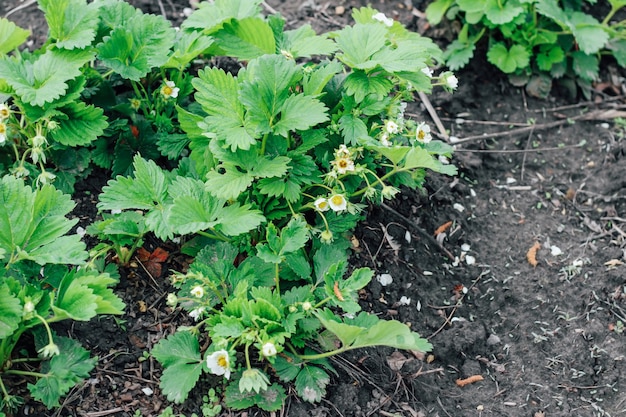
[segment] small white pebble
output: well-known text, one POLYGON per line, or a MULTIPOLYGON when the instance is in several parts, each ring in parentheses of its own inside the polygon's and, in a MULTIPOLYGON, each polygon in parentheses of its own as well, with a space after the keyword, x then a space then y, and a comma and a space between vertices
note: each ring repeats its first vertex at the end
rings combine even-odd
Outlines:
POLYGON ((476 260, 475 257, 471 256, 472 255, 467 255, 465 258, 465 260, 467 265, 471 265, 475 264, 476 260))
POLYGON ((398 304, 401 305, 409 305, 411 300, 411 299, 405 296, 402 296, 399 301, 398 304))
POLYGON ((474 199, 477 195, 475 191, 473 190, 475 189, 470 189, 470 193, 471 197, 474 197, 474 199))
POLYGON ((453 206, 454 209, 460 212, 464 212, 465 211, 465 207, 462 205, 458 203, 455 203, 453 206))
POLYGON ((600 126, 601 127, 605 129, 609 129, 610 128, 610 124, 605 122, 603 123, 601 123, 600 126))
POLYGON ((142 392, 147 396, 151 396, 153 394, 153 390, 151 388, 147 387, 143 388, 142 387, 142 392))
POLYGON ((410 232, 408 231, 406 231, 405 234, 405 240, 408 242, 406 243, 411 243, 412 237, 410 232))
POLYGON ((449 138, 449 142, 452 143, 456 143, 460 141, 460 139, 458 137, 454 136, 450 136, 449 138))
POLYGON ((430 271, 423 271, 423 275, 426 276, 431 276, 434 274, 430 271))
POLYGON ((506 180, 506 184, 513 184, 517 182, 517 180, 516 179, 511 177, 507 177, 506 180))
POLYGON ((86 230, 83 227, 79 226, 78 226, 76 230, 76 234, 82 237, 86 234, 86 230))
POLYGON ((189 7, 187 7, 183 9, 183 14, 185 17, 189 17, 193 12, 193 9, 189 7))
POLYGON ((554 245, 552 245, 551 248, 551 255, 553 256, 557 256, 562 255, 563 252, 562 251, 560 248, 554 245))
POLYGON ((122 212, 122 210, 118 209, 113 209, 115 210, 111 210, 111 214, 115 215, 116 214, 121 214, 122 212))
POLYGON ((416 307, 417 311, 421 311, 421 302, 418 300, 416 304, 416 307))
POLYGON ((391 275, 389 274, 381 274, 376 277, 376 278, 379 283, 383 286, 386 286, 392 283, 393 281, 393 279, 391 275))
POLYGON ((470 250, 470 245, 466 243, 465 243, 461 245, 461 250, 465 252, 469 252, 470 250))

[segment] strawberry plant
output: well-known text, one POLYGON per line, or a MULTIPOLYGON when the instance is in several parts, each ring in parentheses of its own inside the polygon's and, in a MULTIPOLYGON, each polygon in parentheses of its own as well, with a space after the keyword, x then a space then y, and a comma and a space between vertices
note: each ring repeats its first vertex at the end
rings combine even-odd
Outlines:
POLYGON ((487 50, 487 60, 508 76, 515 85, 527 85, 527 90, 537 96, 547 96, 550 92, 552 80, 556 79, 574 91, 576 83, 587 96, 591 82, 598 78, 599 63, 602 56, 611 55, 621 67, 626 66, 626 33, 623 22, 611 22, 614 15, 626 5, 624 0, 609 0, 610 10, 600 22, 588 13, 584 3, 593 4, 597 1, 576 1, 560 3, 556 0, 508 0, 504 1, 488 0, 437 0, 428 6, 426 13, 430 23, 437 24, 444 18, 461 21, 462 26, 456 40, 449 45, 444 54, 447 65, 453 70, 462 68, 470 61, 480 40, 485 39, 487 50))
POLYGON ((198 323, 160 341, 151 352, 164 368, 160 386, 170 401, 183 402, 204 372, 227 378, 226 405, 239 410, 255 405, 273 412, 282 406, 286 393, 280 382, 294 384, 299 395, 306 401, 317 402, 323 398, 333 370, 326 358, 353 349, 377 345, 426 351, 431 345, 402 323, 361 312, 356 293, 370 282, 373 272, 366 268, 348 271, 346 233, 354 228, 367 203, 378 204, 393 197, 402 187, 421 188, 427 169, 453 175, 455 168, 440 161, 439 156, 450 156, 451 147, 432 138, 427 124, 405 118, 404 110, 417 91, 428 92, 437 84, 453 90, 458 80, 448 71, 433 77, 431 68, 441 58, 441 51, 431 42, 367 7, 354 11, 355 25, 319 36, 308 26, 285 31, 285 21, 277 16, 261 17, 257 1, 204 3, 182 26, 182 36, 208 36, 211 53, 229 56, 246 62, 236 74, 208 65, 190 80, 195 101, 177 106, 177 114, 189 152, 173 171, 135 155, 132 176, 117 176, 104 187, 97 207, 102 211, 143 212, 145 228, 161 239, 186 238, 183 251, 196 257, 188 271, 175 274, 172 281, 178 292, 168 297, 169 305, 182 307, 198 323), (209 349, 200 348, 206 338, 209 349))
POLYGON ((110 289, 117 281, 108 274, 86 269, 78 269, 68 265, 82 265, 87 255, 84 245, 77 234, 67 234, 77 221, 65 217, 74 205, 69 197, 48 184, 34 190, 13 176, 4 176, 0 181, 0 308, 0 410, 15 411, 23 400, 11 393, 4 381, 15 376, 33 378, 36 382, 28 385, 31 395, 51 408, 59 405, 59 399, 77 383, 88 376, 96 361, 77 341, 55 335, 49 325, 64 320, 86 321, 100 314, 121 314, 125 305, 110 289), (15 347, 26 332, 35 332, 36 356, 15 352, 15 347), (40 363, 39 372, 22 365, 26 363, 40 363))
MULTIPOLYGON (((319 36, 309 25, 288 31, 281 16, 262 16, 259 0, 219 0, 204 3, 175 31, 164 18, 144 14, 121 0, 38 1, 50 24, 50 39, 36 52, 14 51, 27 34, 7 21, 0 21, 8 40, 0 60, 0 92, 5 103, 1 109, 4 168, 14 175, 5 184, 65 201, 50 183, 66 191, 95 164, 116 174, 102 190, 98 205, 103 217, 86 230, 102 241, 92 249, 90 262, 77 270, 46 266, 52 263, 81 264, 87 255, 76 237, 56 237, 58 242, 72 243, 72 251, 60 244, 52 251, 32 254, 27 247, 12 248, 7 278, 6 333, 12 349, 22 329, 40 322, 49 336, 40 353, 51 357, 73 343, 55 337, 47 324, 65 318, 83 320, 100 313, 118 313, 121 307, 108 288, 115 280, 94 268, 103 255, 114 250, 121 264, 127 262, 149 232, 161 240, 180 238, 183 252, 196 258, 188 270, 174 274, 172 281, 178 292, 167 297, 170 305, 184 309, 196 323, 160 341, 151 352, 164 368, 159 386, 171 401, 183 402, 203 372, 225 377, 226 404, 238 410, 256 405, 267 410, 278 410, 286 395, 282 383, 293 384, 304 401, 320 402, 334 370, 326 358, 346 351, 376 345, 427 351, 431 344, 402 323, 362 312, 356 293, 370 282, 374 272, 366 268, 349 269, 346 237, 362 217, 364 207, 391 199, 404 187, 422 188, 428 170, 453 176, 457 170, 447 162, 453 148, 432 138, 428 124, 405 117, 407 103, 438 85, 452 92, 459 82, 449 70, 432 75, 443 54, 435 44, 369 7, 353 10, 354 25, 319 36), (44 264, 44 279, 32 285, 45 293, 31 306, 12 278, 28 274, 14 265, 30 265, 44 264), (227 55, 242 65, 236 74, 208 65, 194 72, 189 67, 193 59, 227 55)), ((52 407, 69 386, 90 369, 80 366, 53 394, 44 387, 31 389, 32 395, 52 407)), ((43 369, 40 381, 50 381, 61 363, 52 360, 43 369)), ((69 203, 57 204, 54 215, 63 216, 69 203)), ((69 229, 67 224, 49 229, 64 235, 69 229)), ((6 368, 7 375, 22 372, 6 368)))

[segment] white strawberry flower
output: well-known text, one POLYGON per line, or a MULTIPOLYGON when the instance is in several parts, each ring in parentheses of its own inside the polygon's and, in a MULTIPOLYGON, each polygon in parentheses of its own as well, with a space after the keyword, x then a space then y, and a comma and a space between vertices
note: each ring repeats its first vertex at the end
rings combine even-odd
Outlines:
POLYGON ((331 197, 328 200, 331 209, 336 212, 342 211, 346 210, 347 206, 347 201, 344 196, 345 195, 340 194, 336 194, 331 197))
POLYGON ((314 205, 316 210, 320 212, 324 212, 330 209, 329 203, 328 202, 326 198, 320 197, 314 201, 314 205))
POLYGON ((213 353, 206 358, 206 362, 210 372, 215 375, 224 375, 225 379, 229 379, 231 371, 230 368, 230 360, 228 352, 225 350, 220 350, 213 353))
POLYGON ((160 93, 161 91, 161 93, 165 99, 173 98, 177 98, 180 90, 175 84, 173 81, 165 81, 165 83, 162 87, 160 93))
POLYGON ((386 26, 391 27, 393 24, 393 19, 389 18, 383 13, 380 12, 372 16, 373 19, 377 21, 382 22, 386 26))
POLYGON ((432 139, 430 126, 423 122, 417 126, 416 131, 416 139, 424 143, 429 143, 432 139))

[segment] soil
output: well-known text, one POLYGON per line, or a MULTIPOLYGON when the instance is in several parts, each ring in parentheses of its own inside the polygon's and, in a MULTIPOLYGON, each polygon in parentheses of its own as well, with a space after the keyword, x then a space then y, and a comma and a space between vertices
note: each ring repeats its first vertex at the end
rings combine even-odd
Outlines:
MULTIPOLYGON (((547 100, 533 98, 511 85, 485 62, 478 59, 458 74, 460 87, 453 95, 438 90, 429 99, 443 125, 459 142, 452 162, 461 170, 457 178, 429 175, 424 192, 405 191, 389 204, 368 210, 367 220, 356 230, 353 264, 391 275, 393 283, 383 286, 375 279, 361 295, 363 309, 403 321, 431 341, 435 349, 427 356, 385 348, 365 349, 334 359, 340 374, 333 378, 327 399, 313 406, 291 395, 279 415, 292 416, 389 416, 508 417, 626 416, 626 333, 621 325, 626 324, 626 127, 616 116, 625 116, 624 71, 604 62, 601 82, 589 101, 569 102, 557 92, 547 100), (450 221, 450 227, 435 236, 437 229, 450 221), (462 385, 467 378, 480 380, 462 385)), ((165 248, 171 255, 160 276, 149 275, 141 262, 124 270, 117 292, 128 305, 124 318, 105 318, 64 328, 65 333, 76 338, 101 359, 91 378, 72 391, 59 410, 49 411, 29 401, 19 415, 54 416, 156 416, 170 405, 177 413, 198 413, 211 381, 204 379, 184 405, 169 404, 157 387, 161 370, 157 362, 143 355, 160 339, 186 323, 185 316, 165 307, 165 297, 170 289, 166 271, 180 269, 184 261, 173 244, 149 240, 145 249, 165 248)), ((267 0, 266 12, 279 11, 293 28, 309 22, 319 31, 336 30, 349 22, 350 8, 366 5, 366 1, 267 0)), ((450 28, 430 28, 423 18, 426 1, 371 1, 371 6, 445 45, 450 28)), ((79 188, 76 214, 85 225, 94 217, 98 190, 106 178, 92 177, 79 188)), ((133 1, 148 12, 161 13, 161 6, 174 24, 181 21, 185 0, 133 1)), ((35 42, 46 34, 35 5, 10 15, 20 26, 35 28, 35 42)), ((411 109, 412 117, 434 123, 423 103, 411 109)), ((0 16, 22 2, 4 0, 0 6, 0 16)), ((268 415, 255 409, 244 412, 224 411, 222 415, 268 415)))

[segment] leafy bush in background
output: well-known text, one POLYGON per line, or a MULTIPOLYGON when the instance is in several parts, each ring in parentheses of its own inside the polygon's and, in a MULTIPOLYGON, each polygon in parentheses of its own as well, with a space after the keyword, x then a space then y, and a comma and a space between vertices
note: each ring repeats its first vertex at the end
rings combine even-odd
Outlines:
POLYGON ((534 95, 544 97, 549 95, 553 78, 569 88, 575 97, 576 84, 587 96, 592 82, 598 78, 600 58, 606 55, 612 56, 620 66, 626 67, 626 27, 623 22, 612 22, 613 15, 626 5, 625 0, 609 0, 610 10, 601 22, 587 12, 587 4, 596 4, 595 0, 570 0, 559 2, 555 0, 436 0, 427 7, 426 13, 430 23, 437 24, 445 17, 450 20, 458 20, 462 25, 458 38, 447 47, 444 54, 447 65, 454 71, 467 65, 473 56, 479 41, 485 39, 487 46, 487 60, 509 76, 514 85, 526 85, 529 92, 534 95))

